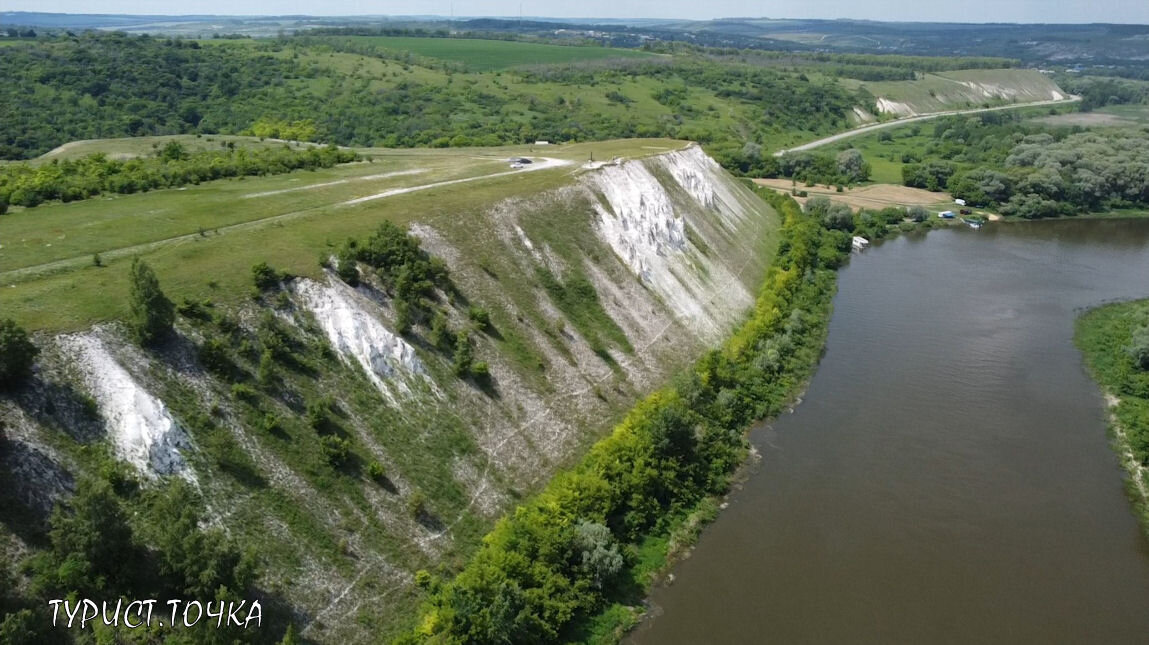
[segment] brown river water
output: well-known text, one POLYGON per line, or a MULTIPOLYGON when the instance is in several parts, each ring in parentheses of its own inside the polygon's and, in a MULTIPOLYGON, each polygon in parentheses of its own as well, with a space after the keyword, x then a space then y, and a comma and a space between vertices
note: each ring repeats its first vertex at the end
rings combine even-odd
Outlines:
POLYGON ((651 618, 630 637, 633 644, 776 643, 1149 643, 1149 542, 1142 536, 1123 490, 1123 471, 1107 440, 1104 402, 1072 341, 1075 319, 1082 310, 1105 302, 1149 296, 1149 220, 1064 221, 990 225, 978 232, 962 227, 888 241, 856 257, 842 270, 824 358, 798 407, 750 434, 761 460, 687 560, 674 567, 675 582, 652 591, 651 618))

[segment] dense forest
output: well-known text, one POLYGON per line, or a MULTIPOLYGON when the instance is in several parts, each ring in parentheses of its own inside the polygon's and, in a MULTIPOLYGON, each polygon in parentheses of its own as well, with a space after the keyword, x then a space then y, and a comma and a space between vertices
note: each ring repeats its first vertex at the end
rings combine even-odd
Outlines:
POLYGON ((1149 165, 1149 132, 1135 129, 1084 131, 1073 128, 1057 128, 1026 121, 1021 116, 994 113, 971 117, 952 117, 938 121, 926 146, 903 152, 903 184, 931 190, 944 190, 974 206, 996 208, 1003 214, 1032 219, 1149 205, 1149 176, 1144 172, 1149 165))
POLYGON ((0 89, 0 158, 30 158, 68 141, 93 138, 184 133, 243 133, 263 118, 284 121, 313 120, 315 140, 339 144, 394 147, 495 145, 538 140, 569 141, 645 136, 664 136, 697 140, 734 150, 749 138, 762 143, 772 133, 792 129, 826 132, 844 127, 854 104, 871 105, 873 98, 852 92, 831 80, 813 81, 798 73, 732 61, 679 57, 654 63, 560 65, 480 75, 494 84, 476 84, 477 75, 450 74, 449 64, 437 63, 441 77, 410 73, 413 64, 430 63, 345 38, 300 37, 243 46, 202 45, 194 41, 108 34, 86 34, 76 37, 51 38, 6 46, 0 53, 0 72, 7 81, 0 89), (384 90, 305 56, 327 52, 349 52, 395 62, 405 71, 387 78, 384 90), (626 108, 640 98, 618 91, 617 83, 640 78, 652 87, 663 107, 659 112, 626 108), (607 114, 579 96, 597 91, 619 108, 607 114), (702 110, 695 100, 702 95, 715 95, 726 108, 722 111, 702 110), (499 81, 499 74, 528 85, 521 90, 499 81))

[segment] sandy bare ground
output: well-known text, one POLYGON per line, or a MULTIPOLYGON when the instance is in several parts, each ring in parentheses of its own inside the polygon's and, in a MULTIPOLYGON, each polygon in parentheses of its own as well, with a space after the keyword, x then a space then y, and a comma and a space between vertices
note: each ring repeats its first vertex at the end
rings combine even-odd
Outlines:
POLYGON ((776 151, 774 156, 781 156, 787 153, 814 149, 841 140, 870 133, 882 129, 899 126, 904 124, 938 118, 939 117, 1016 109, 1020 108, 1069 103, 1080 101, 1082 97, 1074 96, 1067 99, 1021 103, 994 107, 947 111, 909 116, 885 122, 860 126, 851 130, 820 139, 788 149, 776 151))
MULTIPOLYGON (((921 189, 889 184, 876 184, 854 188, 848 188, 839 194, 835 187, 820 185, 807 187, 799 183, 796 188, 800 191, 805 191, 811 196, 824 196, 838 202, 843 202, 854 208, 879 209, 891 206, 929 206, 952 202, 950 195, 943 192, 933 192, 921 189)), ((790 179, 754 179, 756 184, 789 193, 794 185, 790 179)), ((807 198, 795 197, 798 202, 804 205, 807 198)))

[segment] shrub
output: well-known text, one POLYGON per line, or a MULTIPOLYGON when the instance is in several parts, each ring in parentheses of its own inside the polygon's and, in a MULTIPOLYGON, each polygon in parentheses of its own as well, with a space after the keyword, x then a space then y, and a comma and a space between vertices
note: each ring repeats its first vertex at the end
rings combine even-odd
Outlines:
POLYGON ((231 390, 232 396, 237 399, 254 405, 258 400, 258 394, 254 389, 247 385, 242 383, 237 383, 232 385, 231 390))
POLYGON ((253 281, 257 289, 261 291, 266 291, 277 287, 281 279, 280 274, 274 270, 265 262, 260 262, 252 266, 252 273, 253 281))
POLYGON ((473 358, 473 350, 470 339, 469 334, 465 331, 458 334, 456 338, 456 346, 453 361, 453 370, 455 375, 461 378, 467 375, 471 370, 473 358))
POLYGON ((386 469, 379 461, 372 461, 369 465, 367 471, 369 478, 377 482, 380 482, 386 479, 386 469))
POLYGON ((31 374, 33 363, 40 350, 30 340, 26 331, 10 319, 0 320, 0 389, 6 389, 13 388, 23 383, 31 374))
POLYGON ((143 345, 149 345, 159 341, 171 333, 175 312, 173 304, 164 294, 153 271, 145 262, 137 258, 132 263, 130 270, 129 315, 129 326, 137 341, 143 345))
POLYGON ((442 351, 446 351, 455 344, 455 336, 450 329, 446 315, 441 311, 436 311, 432 321, 428 340, 433 346, 442 351))
POLYGON ((470 370, 471 376, 477 380, 477 381, 484 382, 488 381, 490 377, 490 372, 488 363, 484 361, 478 361, 473 363, 470 370))
POLYGON ((406 335, 410 332, 412 324, 412 315, 411 306, 406 300, 393 300, 395 315, 395 323, 396 331, 401 335, 406 335))
POLYGON ((491 323, 489 313, 486 309, 476 306, 471 306, 468 311, 468 316, 471 321, 475 323, 476 327, 481 331, 486 332, 491 329, 491 323))
POLYGON ((346 465, 352 456, 351 443, 348 439, 335 435, 326 435, 320 438, 322 451, 327 462, 333 467, 338 468, 346 465))
POLYGON ((203 321, 207 321, 211 318, 208 308, 212 306, 210 301, 198 301, 184 298, 181 303, 176 309, 177 313, 187 318, 203 321))
POLYGON ((233 377, 236 371, 236 367, 230 356, 227 345, 220 339, 216 337, 210 337, 200 345, 197 352, 200 363, 210 372, 222 378, 229 379, 233 377))
POLYGON ((426 502, 426 496, 420 491, 414 491, 407 501, 407 509, 412 518, 418 519, 427 513, 426 502))

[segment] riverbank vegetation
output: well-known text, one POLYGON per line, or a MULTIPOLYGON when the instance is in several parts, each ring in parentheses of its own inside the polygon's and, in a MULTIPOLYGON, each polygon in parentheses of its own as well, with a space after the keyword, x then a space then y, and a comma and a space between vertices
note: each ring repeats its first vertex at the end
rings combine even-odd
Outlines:
POLYGON ((1029 119, 1025 115, 1000 112, 940 119, 933 123, 886 131, 857 142, 867 159, 888 181, 892 170, 905 186, 947 192, 974 207, 990 208, 1008 216, 1033 219, 1137 208, 1149 206, 1149 177, 1142 171, 1149 162, 1149 132, 1133 128, 1084 130, 1078 127, 1054 127, 1029 119))
POLYGON ((707 497, 725 492, 731 475, 746 456, 745 431, 752 421, 778 414, 809 375, 819 356, 827 322, 837 267, 849 248, 849 236, 823 228, 820 218, 805 215, 790 197, 763 190, 763 195, 784 217, 779 255, 767 276, 750 318, 723 347, 707 353, 693 368, 637 405, 611 435, 596 444, 578 465, 555 478, 545 490, 500 521, 462 571, 449 581, 431 573, 420 574, 419 581, 427 593, 426 608, 419 626, 400 642, 488 643, 577 641, 589 633, 609 635, 634 623, 634 608, 651 582, 650 574, 665 560, 670 537, 707 497))
POLYGON ((1088 312, 1078 320, 1075 339, 1084 356, 1091 373, 1105 392, 1110 403, 1111 422, 1114 444, 1129 474, 1128 489, 1145 531, 1149 534, 1149 420, 1149 299, 1103 306, 1088 312))

